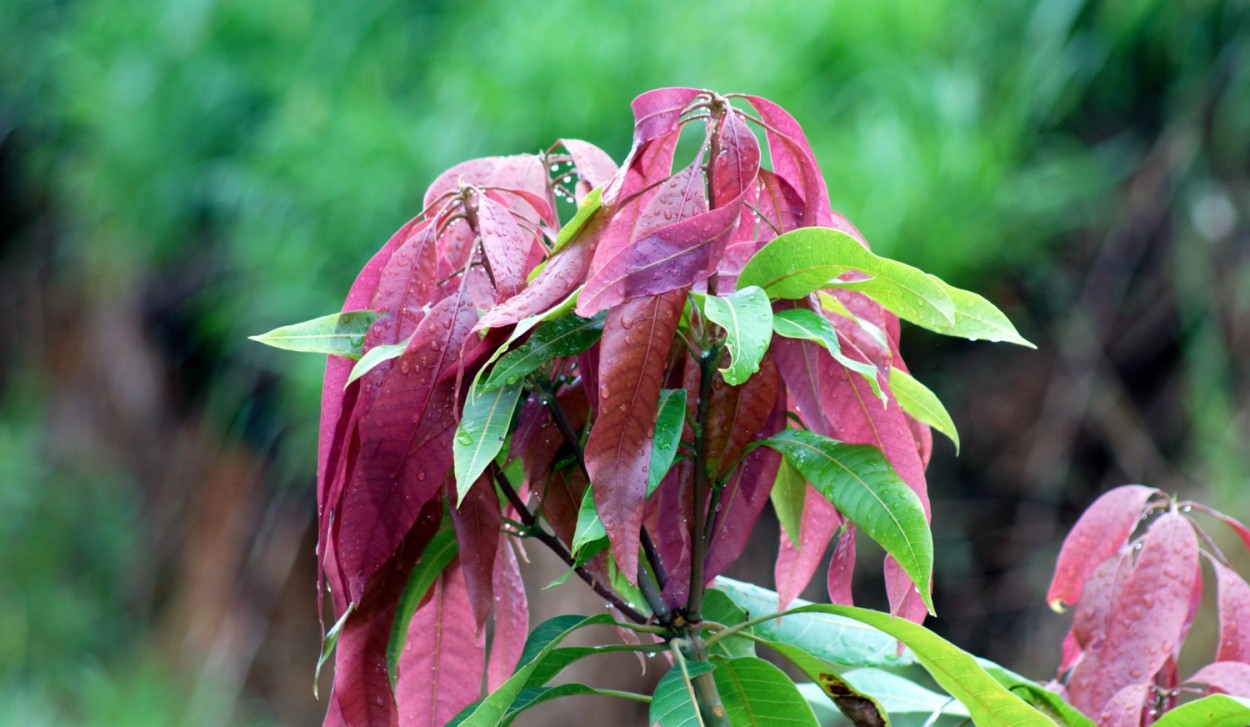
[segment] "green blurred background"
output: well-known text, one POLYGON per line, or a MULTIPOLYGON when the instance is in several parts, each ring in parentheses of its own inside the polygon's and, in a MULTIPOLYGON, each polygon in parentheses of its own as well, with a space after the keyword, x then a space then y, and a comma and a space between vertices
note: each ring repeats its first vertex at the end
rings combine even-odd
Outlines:
MULTIPOLYGON (((805 127, 828 179, 834 206, 857 224, 877 249, 983 293, 1004 308, 1039 351, 947 340, 911 328, 903 345, 912 370, 944 398, 965 439, 961 455, 939 443, 930 470, 938 545, 937 629, 959 644, 1040 678, 1052 676, 1065 621, 1044 609, 1043 593, 1061 536, 1084 504, 1111 485, 1138 480, 1250 516, 1250 3, 1239 1, 886 2, 589 0, 341 3, 322 0, 5 1, 0 18, 0 724, 117 725, 317 724, 324 707, 310 696, 318 643, 311 524, 320 360, 264 350, 245 336, 337 309, 356 269, 418 206, 424 188, 441 169, 469 157, 539 150, 561 136, 590 139, 621 160, 630 142, 629 99, 653 86, 688 85, 761 94, 789 108, 805 127)), ((736 572, 771 585, 767 523, 762 556, 736 572)), ((882 606, 879 577, 864 559, 863 603, 882 606)))

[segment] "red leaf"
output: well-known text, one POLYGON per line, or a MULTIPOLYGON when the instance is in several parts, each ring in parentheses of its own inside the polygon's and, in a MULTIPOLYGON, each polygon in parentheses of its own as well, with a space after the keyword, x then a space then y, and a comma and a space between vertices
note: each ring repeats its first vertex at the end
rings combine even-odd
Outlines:
MULTIPOLYGON (((435 583, 426 601, 413 615, 400 659, 396 689, 400 726, 413 727, 445 724, 465 707, 480 697, 485 658, 484 635, 478 633, 472 619, 466 616, 472 607, 458 559, 453 561, 435 583)), ((386 680, 386 671, 383 666, 380 676, 386 680)))
POLYGON ((1250 529, 1236 519, 1222 513, 1212 511, 1211 514, 1219 519, 1233 529, 1248 550, 1250 550, 1250 529))
MULTIPOLYGON (((372 324, 366 336, 365 350, 384 344, 395 344, 408 338, 416 328, 424 314, 423 309, 431 301, 438 275, 435 239, 437 228, 427 220, 413 231, 391 257, 383 270, 370 308, 384 316, 372 324)), ((379 367, 369 375, 379 381, 387 369, 379 367)))
MULTIPOLYGON (((709 474, 718 481, 728 474, 728 468, 734 464, 749 442, 757 438, 761 429, 773 419, 782 384, 776 365, 771 356, 764 356, 758 372, 742 385, 737 387, 729 386, 718 373, 714 374, 713 393, 709 404, 707 432, 707 455, 709 474)), ((693 392, 697 398, 697 387, 693 392)), ((782 428, 779 424, 776 431, 782 428)))
POLYGON ((585 454, 598 512, 612 544, 614 557, 623 574, 632 581, 636 576, 641 521, 643 517, 655 420, 671 347, 685 299, 685 290, 649 298, 633 300, 610 310, 600 342, 599 393, 599 415, 591 430, 585 454))
POLYGON ((803 131, 795 119, 785 110, 768 100, 753 96, 745 96, 746 100, 755 108, 760 118, 766 125, 766 134, 773 171, 801 193, 805 202, 802 226, 831 226, 832 218, 830 213, 827 188, 803 131))
POLYGON ((487 666, 487 690, 492 692, 510 677, 518 662, 527 638, 529 627, 529 611, 524 585, 517 560, 510 539, 500 537, 494 563, 495 624, 490 654, 487 666))
POLYGON ((850 606, 854 606, 852 590, 854 565, 856 558, 855 536, 856 528, 854 524, 848 522, 845 529, 839 538, 832 556, 827 574, 827 588, 831 603, 850 606))
MULTIPOLYGON (((501 517, 499 501, 491 478, 484 473, 470 488, 457 507, 452 507, 451 515, 456 537, 462 571, 466 582, 476 624, 479 630, 483 627, 493 607, 495 558, 501 539, 501 517)), ((444 492, 452 504, 456 502, 456 485, 454 477, 448 476, 445 481, 444 492)))
POLYGON ((830 426, 821 410, 820 401, 820 361, 828 354, 815 343, 790 338, 774 337, 770 348, 793 404, 791 408, 799 415, 802 421, 810 430, 829 437, 830 426))
POLYGON ((796 549, 783 531, 780 536, 779 552, 774 571, 778 597, 778 610, 784 610, 806 587, 818 567, 833 534, 842 523, 842 517, 828 500, 809 485, 806 492, 803 515, 800 525, 800 543, 796 549))
MULTIPOLYGON (((452 167, 441 174, 429 187, 424 198, 424 205, 428 210, 440 197, 457 191, 462 183, 480 188, 491 187, 526 191, 546 200, 548 193, 548 172, 543 162, 537 155, 523 154, 510 156, 488 157, 470 160, 452 167)), ((541 218, 551 227, 558 227, 549 210, 533 210, 528 202, 517 198, 506 202, 510 208, 536 222, 541 218)))
POLYGON ((580 177, 584 181, 592 188, 598 187, 606 183, 617 173, 618 169, 615 163, 608 154, 593 144, 578 139, 562 139, 558 142, 567 150, 580 177))
POLYGON ((514 296, 525 282, 525 266, 530 251, 536 243, 533 237, 523 232, 506 207, 485 195, 478 195, 478 230, 490 272, 501 299, 505 300, 514 296))
POLYGON ((641 144, 674 131, 678 128, 678 121, 686 108, 703 91, 693 88, 671 87, 652 90, 636 97, 631 104, 635 120, 634 143, 636 147, 641 144))
POLYGON ((420 508, 437 494, 451 466, 451 442, 456 416, 455 382, 445 376, 457 372, 462 345, 477 317, 472 307, 448 298, 435 306, 417 328, 409 347, 383 381, 375 404, 361 420, 359 464, 349 486, 344 490, 337 520, 336 551, 345 572, 351 600, 356 600, 364 583, 394 551, 414 521, 420 508))
POLYGON ((913 581, 906 573, 892 556, 886 555, 884 562, 884 577, 891 614, 897 617, 916 623, 922 623, 927 613, 927 609, 913 581))
POLYGON ((1117 691, 1132 684, 1148 684, 1171 657, 1179 642, 1189 610, 1194 569, 1198 556, 1197 538, 1189 521, 1174 511, 1158 517, 1143 537, 1141 551, 1109 615, 1105 637, 1090 644, 1085 654, 1075 667, 1069 682, 1069 692, 1073 706, 1087 713, 1098 713, 1117 691))
POLYGON ((1147 702, 1151 695, 1151 688, 1149 684, 1131 684, 1118 691, 1099 713, 1097 723, 1099 727, 1140 727, 1147 702))
POLYGON ((1131 551, 1124 548, 1097 566, 1088 577, 1083 593, 1075 608, 1071 636, 1082 651, 1105 636, 1110 613, 1119 602, 1122 589, 1132 571, 1131 551))
POLYGON ((1240 697, 1250 698, 1250 664, 1236 661, 1221 661, 1206 665, 1186 681, 1192 683, 1200 683, 1208 685, 1209 693, 1224 693, 1240 697))
POLYGON ((1216 661, 1229 661, 1250 662, 1250 586, 1234 571, 1213 560, 1212 561, 1217 577, 1220 630, 1219 645, 1216 657, 1216 661))
POLYGON ((668 578, 662 594, 666 603, 675 608, 684 605, 688 599, 691 555, 690 524, 693 519, 692 476, 693 466, 687 459, 674 464, 665 478, 647 502, 645 521, 667 573, 668 578))
POLYGON ((736 111, 729 110, 720 122, 719 133, 720 152, 713 160, 712 183, 712 207, 717 208, 728 204, 747 190, 754 187, 760 168, 760 149, 756 137, 736 111))
POLYGON ((435 502, 424 508, 400 552, 386 564, 370 582, 363 597, 344 625, 336 647, 334 688, 325 725, 346 725, 367 727, 396 723, 396 709, 387 672, 387 650, 397 605, 406 585, 413 566, 438 527, 442 511, 441 503, 435 502))
POLYGON ((1046 599, 1053 609, 1061 611, 1064 605, 1076 603, 1081 596, 1082 588, 1090 572, 1123 545, 1138 523, 1144 506, 1158 490, 1138 485, 1127 485, 1112 489, 1095 500, 1078 520, 1066 538, 1059 554, 1055 572, 1046 599))
POLYGON ((764 244, 782 233, 802 227, 803 211, 803 198, 787 180, 768 170, 760 170, 759 175, 760 188, 759 205, 760 214, 764 217, 759 227, 759 241, 764 244))

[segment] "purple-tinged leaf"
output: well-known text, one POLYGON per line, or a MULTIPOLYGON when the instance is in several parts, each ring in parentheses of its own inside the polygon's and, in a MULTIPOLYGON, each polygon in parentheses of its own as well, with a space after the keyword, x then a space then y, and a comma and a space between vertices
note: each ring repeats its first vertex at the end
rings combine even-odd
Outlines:
POLYGON ((448 298, 435 306, 421 322, 408 348, 385 378, 375 398, 379 401, 361 419, 359 464, 349 486, 343 492, 337 519, 337 554, 346 575, 350 599, 356 601, 365 582, 396 549, 425 503, 439 494, 444 479, 451 468, 451 444, 457 406, 454 377, 466 336, 477 319, 472 307, 448 298))
POLYGON ((614 558, 623 575, 631 581, 636 578, 640 528, 644 512, 654 424, 672 343, 685 300, 685 290, 651 298, 634 300, 610 310, 600 344, 599 392, 599 415, 592 428, 585 450, 586 463, 594 489, 596 507, 613 547, 614 558))
POLYGON ((804 212, 801 226, 831 226, 832 218, 830 212, 827 188, 803 131, 795 119, 781 107, 761 97, 746 96, 746 100, 754 107, 760 118, 766 125, 766 135, 774 172, 802 194, 804 201, 804 212))
POLYGON ((634 143, 635 147, 678 129, 680 119, 686 109, 703 91, 693 88, 671 87, 652 90, 636 97, 631 104, 635 120, 634 143))
POLYGON ((822 348, 813 342, 781 337, 776 337, 770 348, 789 395, 793 402, 793 408, 808 428, 827 437, 830 433, 830 426, 822 411, 820 403, 820 361, 827 356, 822 348))
POLYGON ((1147 702, 1151 696, 1151 688, 1149 684, 1133 684, 1125 687, 1117 692, 1098 714, 1097 723, 1099 727, 1141 727, 1143 715, 1146 709, 1147 702))
POLYGON ((524 585, 516 556, 509 538, 500 538, 494 562, 494 582, 495 610, 492 643, 486 671, 488 693, 498 689, 511 675, 519 660, 527 638, 529 627, 529 611, 524 585))
POLYGON ((1220 627, 1219 644, 1216 661, 1234 661, 1250 663, 1250 586, 1234 571, 1213 560, 1212 561, 1217 577, 1218 591, 1218 607, 1220 627))
MULTIPOLYGON (((444 195, 458 191, 462 183, 480 188, 493 187, 525 191, 544 199, 547 195, 548 175, 542 160, 537 155, 524 154, 510 156, 488 157, 470 160, 452 167, 441 174, 429 187, 424 198, 424 206, 428 209, 444 195)), ((507 206, 536 223, 544 213, 543 221, 553 228, 558 226, 556 221, 550 217, 550 209, 540 211, 532 208, 530 204, 519 198, 514 198, 507 201, 507 206)))
POLYGON ((506 207, 485 195, 478 195, 478 230, 490 272, 501 299, 505 300, 514 296, 525 282, 526 263, 530 251, 536 243, 533 237, 522 230, 506 207))
MULTIPOLYGON (((484 473, 470 488, 457 507, 452 506, 451 515, 459 551, 460 566, 466 583, 474 617, 478 630, 482 629, 494 603, 495 558, 501 539, 501 517, 499 501, 491 478, 484 473)), ((451 503, 455 503, 457 496, 455 478, 448 477, 443 491, 451 503)))
POLYGON ((778 611, 785 610, 790 603, 803 592, 818 568, 832 536, 843 521, 842 517, 828 500, 810 485, 808 485, 800 531, 800 542, 797 548, 791 544, 785 534, 781 534, 779 552, 774 571, 778 601, 778 611))
POLYGON ((1121 592, 1132 570, 1132 555, 1130 549, 1125 547, 1102 562, 1088 576, 1082 595, 1075 607, 1071 634, 1076 645, 1081 652, 1105 637, 1109 617, 1115 605, 1119 603, 1121 592))
POLYGON ((1133 568, 1110 611, 1104 638, 1091 644, 1073 670, 1068 689, 1073 706, 1087 713, 1098 713, 1119 690, 1132 684, 1149 684, 1172 656, 1182 634, 1189 609, 1195 563, 1198 557, 1197 538, 1189 521, 1176 512, 1167 512, 1153 522, 1141 540, 1142 547, 1133 568))
POLYGON ((466 583, 458 561, 453 561, 431 590, 429 598, 414 614, 410 623, 407 642, 402 653, 395 693, 398 704, 400 727, 421 727, 446 724, 465 707, 480 697, 485 658, 484 635, 478 632, 472 619, 466 617, 472 608, 466 583))
MULTIPOLYGON (((438 279, 435 239, 436 229, 435 224, 425 224, 415 229, 393 254, 383 270, 370 307, 383 315, 370 329, 365 342, 366 351, 380 345, 390 345, 403 341, 412 335, 424 314, 424 307, 431 302, 438 279)), ((379 368, 372 378, 379 382, 388 368, 379 368)))
POLYGON ((585 141, 574 139, 561 139, 558 143, 563 146, 570 156, 578 172, 579 177, 592 188, 600 187, 609 181, 618 172, 618 167, 609 155, 597 146, 585 141))
POLYGON ((781 234, 801 227, 803 222, 803 198, 799 193, 787 180, 768 170, 760 170, 759 175, 760 188, 759 209, 762 216, 759 227, 759 247, 781 234))
POLYGON ((769 355, 761 360, 759 371, 741 386, 729 386, 720 375, 714 374, 713 391, 708 411, 707 438, 707 458, 709 475, 716 481, 721 480, 735 463, 749 442, 766 437, 781 430, 781 425, 762 437, 758 434, 773 419, 782 384, 776 365, 769 355))
POLYGON ((1185 682, 1206 684, 1210 693, 1223 693, 1245 698, 1250 698, 1250 664, 1237 661, 1218 661, 1204 666, 1185 682))
POLYGON ((856 557, 855 537, 857 529, 853 523, 847 522, 845 528, 839 537, 832 555, 827 575, 827 589, 831 603, 839 605, 853 606, 853 574, 856 557))
POLYGON ((668 579, 662 595, 666 603, 673 607, 679 607, 687 602, 689 587, 691 547, 689 523, 693 520, 693 502, 691 486, 693 467, 689 460, 682 460, 674 465, 647 502, 645 524, 652 536, 661 560, 668 574, 668 579))
POLYGON ((1085 581, 1091 571, 1123 545, 1135 528, 1146 504, 1158 491, 1152 488, 1136 485, 1127 485, 1112 489, 1095 500, 1077 521, 1063 543, 1057 562, 1056 570, 1047 595, 1047 601, 1052 609, 1062 613, 1064 606, 1076 603, 1080 598, 1085 581))
POLYGON ((754 134, 735 110, 729 110, 722 119, 719 128, 720 153, 713 159, 712 184, 712 208, 722 207, 741 196, 743 192, 754 186, 760 169, 760 147, 754 134))
MULTIPOLYGON (((892 555, 886 555, 884 562, 884 578, 891 615, 916 623, 922 623, 928 612, 927 608, 914 582, 892 555)), ((932 592, 932 577, 930 576, 928 588, 932 592)))

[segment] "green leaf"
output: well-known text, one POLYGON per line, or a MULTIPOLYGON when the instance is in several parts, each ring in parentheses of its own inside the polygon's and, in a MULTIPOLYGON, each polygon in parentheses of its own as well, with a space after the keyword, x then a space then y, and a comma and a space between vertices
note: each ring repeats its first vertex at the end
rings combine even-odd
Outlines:
POLYGON ((823 309, 853 321, 883 349, 889 349, 889 342, 886 334, 883 329, 871 322, 863 319, 850 312, 840 300, 830 294, 820 290, 817 295, 823 309))
POLYGON ((445 512, 439 528, 426 546, 412 572, 401 596, 387 647, 387 672, 393 689, 396 683, 399 662, 413 615, 429 590, 450 562, 456 557, 458 549, 450 516, 445 512))
POLYGON ((889 382, 891 390, 902 409, 917 420, 934 428, 949 438, 956 447, 957 455, 960 447, 959 435, 952 419, 936 395, 929 389, 908 373, 896 368, 891 368, 889 382))
POLYGON ((1066 702, 1061 696, 1037 683, 986 659, 977 657, 977 661, 987 673, 1002 685, 1061 724, 1071 727, 1094 727, 1093 721, 1066 702))
POLYGON ((731 358, 730 367, 719 369, 726 383, 735 386, 743 384, 757 371, 771 341, 773 312, 767 295, 760 288, 746 286, 727 296, 707 296, 704 302, 704 311, 707 317, 727 332, 726 344, 731 358))
POLYGON ((797 549, 800 543, 801 533, 801 523, 804 507, 807 483, 797 469, 788 460, 783 459, 778 470, 776 479, 770 493, 770 498, 779 521, 791 544, 797 549))
POLYGON ((319 698, 318 691, 318 685, 322 668, 327 663, 335 648, 339 637, 347 620, 354 610, 356 605, 353 601, 347 607, 342 615, 326 634, 322 646, 322 652, 318 660, 315 671, 313 687, 314 698, 319 698))
POLYGON ((929 589, 933 563, 933 543, 923 506, 918 497, 894 470, 881 452, 873 446, 844 444, 809 431, 789 429, 760 442, 783 454, 818 491, 837 507, 841 513, 880 544, 899 564, 912 579, 931 614, 934 610, 929 589))
POLYGON ((1155 723, 1155 727, 1243 727, 1250 723, 1250 700, 1224 695, 1212 695, 1180 706, 1166 713, 1155 723))
POLYGON ((754 285, 762 288, 770 298, 799 299, 821 288, 842 287, 863 292, 900 317, 917 322, 928 322, 934 325, 954 325, 954 305, 943 286, 924 272, 900 262, 875 255, 853 237, 841 231, 824 228, 803 228, 780 235, 757 252, 745 265, 738 281, 739 289, 754 285), (838 281, 838 277, 853 270, 872 277, 861 281, 838 281))
POLYGON ((690 662, 682 660, 666 673, 659 681, 653 694, 649 714, 649 724, 661 727, 703 727, 704 723, 699 714, 691 680, 698 675, 711 671, 714 667, 709 662, 690 662))
POLYGON ((548 257, 561 251, 573 240, 593 214, 602 207, 602 187, 597 187, 590 192, 581 200, 573 217, 559 229, 556 241, 552 248, 548 257))
POLYGON ((471 385, 453 441, 453 460, 457 491, 457 505, 481 474, 501 450, 508 433, 508 429, 523 387, 519 382, 486 393, 476 385, 471 385))
POLYGON ((580 295, 581 287, 579 286, 562 301, 546 311, 529 316, 516 323, 508 338, 494 351, 475 375, 474 381, 475 385, 498 359, 508 352, 510 346, 540 323, 558 318, 563 316, 573 309, 580 295))
POLYGON ((353 367, 344 386, 345 390, 353 382, 384 362, 398 357, 404 353, 412 339, 411 335, 407 340, 394 344, 385 344, 374 346, 360 358, 353 367))
POLYGON ((842 616, 854 619, 892 636, 911 648, 919 662, 939 684, 967 708, 974 723, 980 727, 1053 727, 1053 722, 1042 713, 1002 686, 980 666, 972 656, 920 625, 879 612, 855 607, 820 604, 811 604, 780 613, 783 622, 793 614, 818 613, 842 616))
POLYGON ((1007 317, 994 305, 978 294, 952 286, 934 276, 930 275, 933 280, 942 286, 954 304, 954 321, 950 326, 935 327, 931 329, 947 335, 962 337, 972 340, 981 340, 1012 343, 1034 349, 1037 347, 1021 336, 1007 317))
POLYGON ((836 330, 830 321, 816 312, 805 309, 788 309, 774 313, 773 328, 778 335, 788 338, 811 341, 824 347, 834 359, 847 368, 859 374, 868 382, 874 393, 885 405, 887 401, 886 396, 879 384, 877 368, 872 364, 852 359, 842 353, 836 330))
POLYGON ((368 310, 362 310, 332 314, 296 324, 280 327, 263 334, 249 337, 250 339, 269 346, 290 351, 337 355, 355 360, 360 358, 366 332, 374 321, 381 317, 379 313, 368 310))
POLYGON ((536 328, 524 344, 504 355, 494 367, 481 389, 486 393, 502 386, 514 384, 553 358, 576 355, 590 348, 600 338, 607 312, 602 311, 591 319, 584 319, 574 315, 569 315, 546 322, 536 328))
POLYGON ((713 675, 730 723, 733 727, 765 725, 770 726, 794 725, 800 727, 817 727, 815 715, 790 678, 774 665, 756 657, 741 657, 732 659, 715 659, 716 668, 713 675))
POLYGON ((519 693, 527 686, 537 686, 528 683, 531 676, 558 644, 572 632, 590 625, 615 623, 608 614, 598 614, 590 617, 571 615, 558 616, 541 624, 531 632, 513 675, 496 690, 485 698, 459 723, 465 727, 496 727, 512 706, 519 693))
POLYGON ((848 671, 842 675, 843 680, 857 691, 869 694, 890 714, 938 714, 966 718, 971 717, 966 707, 953 697, 929 690, 902 676, 878 669, 868 668, 848 671))
POLYGON ((573 540, 571 546, 572 552, 575 556, 588 544, 607 538, 606 531, 596 511, 592 489, 593 484, 585 489, 579 511, 573 540))
POLYGON ((655 492, 670 469, 676 456, 684 429, 686 409, 686 391, 682 389, 662 389, 652 446, 652 456, 650 462, 648 477, 648 497, 655 492))
MULTIPOLYGON (((746 612, 722 592, 710 589, 705 592, 705 599, 702 606, 701 614, 705 622, 712 622, 731 627, 747 620, 746 612)), ((717 642, 709 649, 709 653, 730 658, 756 655, 754 643, 745 637, 731 636, 717 642)), ((750 627, 745 632, 750 633, 750 627)))
MULTIPOLYGON (((771 642, 792 645, 814 657, 844 666, 907 666, 915 663, 914 655, 909 651, 897 654, 897 640, 853 619, 822 613, 806 613, 788 616, 783 619, 770 619, 752 626, 757 635, 771 642)), ((755 585, 720 576, 715 580, 714 587, 744 609, 752 618, 777 611, 777 593, 755 585)), ((805 600, 795 599, 796 608, 811 604, 805 600)))
POLYGON ((651 703, 651 698, 645 695, 607 689, 598 689, 582 683, 570 682, 551 687, 527 687, 520 692, 501 725, 505 727, 511 724, 522 711, 561 697, 575 695, 592 695, 621 698, 644 703, 651 703))

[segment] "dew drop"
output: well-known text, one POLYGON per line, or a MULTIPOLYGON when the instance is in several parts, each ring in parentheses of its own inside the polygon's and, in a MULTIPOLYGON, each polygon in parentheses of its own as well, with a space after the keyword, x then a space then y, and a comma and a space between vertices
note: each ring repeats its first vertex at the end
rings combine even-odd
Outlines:
POLYGON ((426 475, 425 471, 422 470, 417 473, 417 477, 419 481, 423 481, 426 479, 426 475))

